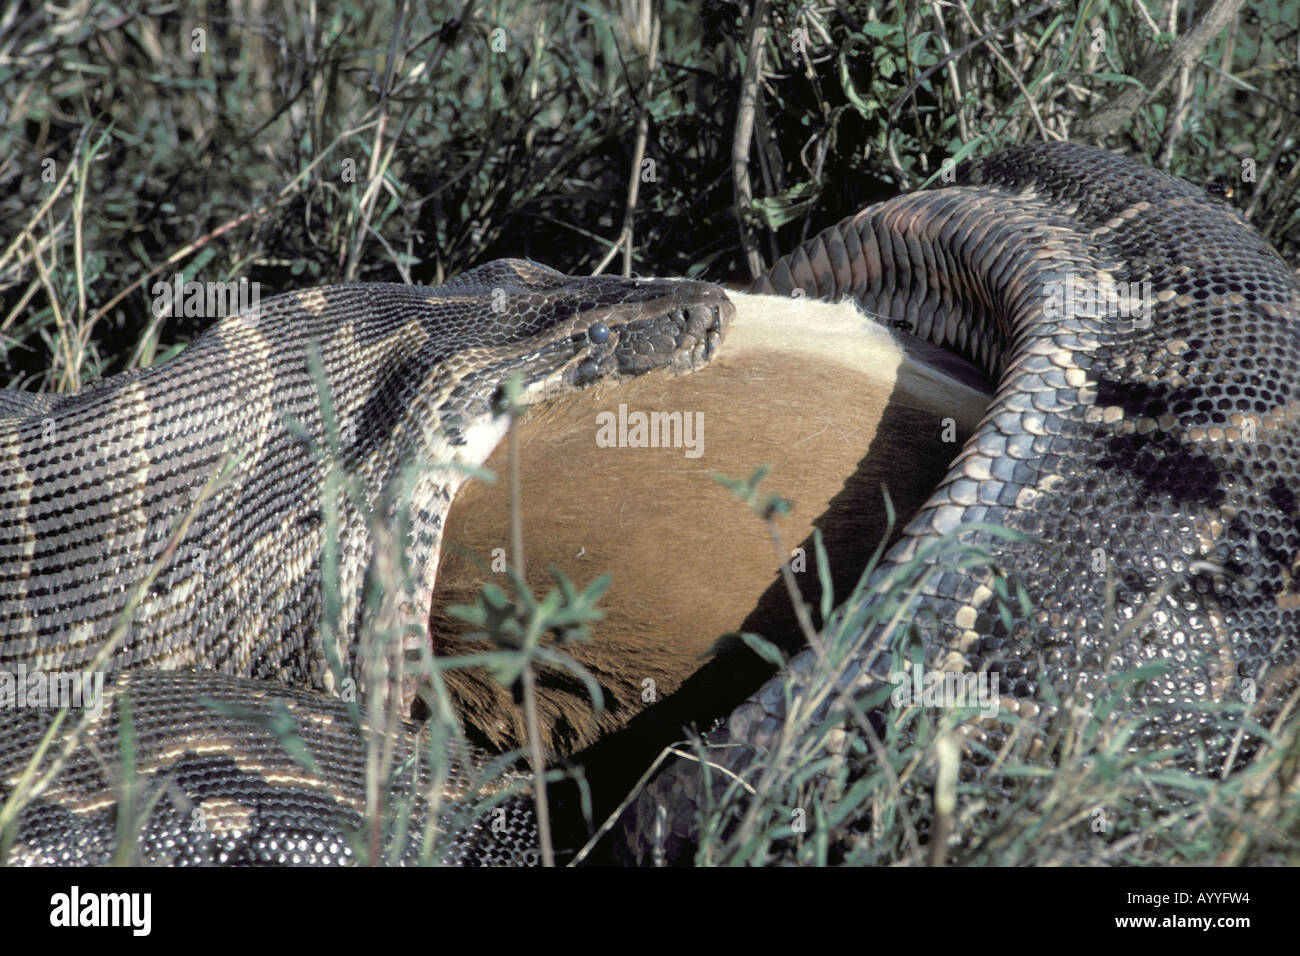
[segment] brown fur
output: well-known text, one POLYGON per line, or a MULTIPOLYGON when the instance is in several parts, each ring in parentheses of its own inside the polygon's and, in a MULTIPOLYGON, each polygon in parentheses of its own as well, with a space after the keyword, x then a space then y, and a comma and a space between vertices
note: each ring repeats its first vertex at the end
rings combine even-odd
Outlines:
MULTIPOLYGON (((910 359, 878 332, 847 348, 843 330, 801 319, 792 325, 749 299, 737 315, 721 355, 709 369, 676 379, 653 374, 617 388, 591 390, 548 405, 526 420, 520 432, 525 550, 529 582, 538 595, 553 587, 546 566, 560 567, 579 587, 606 571, 614 581, 601 603, 607 617, 593 628, 592 641, 569 650, 603 685, 606 709, 596 720, 582 684, 564 674, 543 675, 541 697, 548 747, 568 754, 651 709, 659 709, 670 724, 724 713, 770 673, 746 648, 732 646, 706 667, 718 636, 741 630, 760 633, 790 651, 801 644, 765 525, 709 473, 747 478, 760 463, 773 466, 762 487, 792 499, 795 508, 778 522, 785 548, 804 547, 805 569, 795 576, 814 609, 820 597, 811 534, 816 525, 826 537, 838 603, 850 591, 886 525, 880 483, 887 484, 900 517, 910 515, 928 496, 984 409, 988 397, 975 389, 953 388, 931 365, 910 359), (596 413, 623 404, 631 411, 704 412, 704 454, 688 459, 681 448, 602 448, 596 446, 596 413), (692 680, 692 701, 676 701, 675 709, 651 707, 692 680), (944 418, 957 421, 956 442, 940 441, 944 418)), ((485 579, 509 589, 505 574, 484 573, 495 547, 510 553, 506 441, 486 465, 501 478, 494 486, 469 481, 449 513, 431 623, 436 651, 444 656, 473 649, 456 636, 468 627, 445 614, 449 604, 471 603, 485 579)), ((493 747, 513 746, 522 738, 522 719, 509 694, 485 673, 457 670, 448 677, 459 710, 475 738, 493 747)))

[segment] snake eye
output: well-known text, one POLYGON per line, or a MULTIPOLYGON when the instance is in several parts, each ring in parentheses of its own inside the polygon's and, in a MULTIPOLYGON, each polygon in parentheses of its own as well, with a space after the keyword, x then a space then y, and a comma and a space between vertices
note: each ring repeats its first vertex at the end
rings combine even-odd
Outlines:
POLYGON ((578 366, 576 372, 576 381, 579 386, 584 386, 593 382, 599 377, 599 366, 597 362, 590 358, 586 358, 578 366))
POLYGON ((603 322, 598 322, 589 328, 588 332, 588 336, 591 341, 596 344, 604 344, 608 339, 610 334, 610 330, 607 324, 603 322))

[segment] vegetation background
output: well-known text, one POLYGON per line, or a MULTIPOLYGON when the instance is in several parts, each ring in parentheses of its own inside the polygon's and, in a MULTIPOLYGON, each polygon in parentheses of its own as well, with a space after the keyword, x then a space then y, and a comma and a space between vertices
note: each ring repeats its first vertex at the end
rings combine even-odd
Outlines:
MULTIPOLYGON (((83 0, 35 5, 11 0, 0 14, 0 385, 59 390, 168 357, 215 318, 156 314, 153 286, 181 272, 186 279, 258 281, 263 295, 345 280, 438 283, 491 258, 526 255, 567 272, 620 271, 744 282, 782 250, 867 203, 928 182, 946 161, 1044 138, 1102 144, 1226 194, 1293 265, 1300 265, 1300 0, 1189 2, 1185 0, 938 0, 885 3, 700 0, 539 3, 432 0, 378 6, 345 0, 203 0, 187 4, 83 0)), ((1139 785, 1061 775, 1077 793, 1048 792, 1016 833, 974 834, 968 861, 1078 860, 1077 846, 1050 828, 1128 800, 1133 838, 1109 843, 1104 858, 1142 862, 1271 861, 1291 855, 1297 801, 1264 784, 1201 795, 1203 814, 1173 841, 1151 846, 1139 785)), ((877 810, 871 862, 925 858, 902 803, 898 816, 877 810)))
POLYGON ((0 382, 57 389, 155 360, 202 330, 212 317, 156 316, 151 287, 181 271, 186 279, 258 281, 263 295, 330 282, 388 280, 435 284, 490 258, 526 255, 570 273, 590 272, 629 234, 610 270, 740 281, 794 243, 862 206, 928 181, 946 160, 1044 138, 1091 140, 1198 182, 1232 185, 1238 206, 1291 262, 1300 264, 1300 150, 1300 0, 1257 3, 1115 2, 758 3, 757 32, 748 4, 719 0, 539 4, 442 0, 394 4, 239 0, 168 4, 74 0, 66 5, 8 3, 0 25, 0 382), (1163 61, 1225 6, 1229 16, 1190 56, 1163 61), (1087 117, 1132 91, 1142 95, 1133 111, 1088 128, 1087 117))

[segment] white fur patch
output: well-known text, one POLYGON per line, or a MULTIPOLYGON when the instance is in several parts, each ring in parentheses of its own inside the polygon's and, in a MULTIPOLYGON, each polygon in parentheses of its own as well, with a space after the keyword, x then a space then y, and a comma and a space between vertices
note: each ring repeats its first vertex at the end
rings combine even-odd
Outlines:
POLYGON ((833 304, 815 300, 785 296, 753 294, 729 291, 728 295, 738 311, 723 345, 731 351, 751 348, 812 355, 824 360, 836 361, 850 368, 894 368, 903 360, 903 350, 888 329, 868 318, 850 301, 833 304))
POLYGON ((509 420, 507 416, 493 416, 489 415, 480 417, 462 433, 466 443, 458 449, 458 457, 463 463, 476 467, 481 466, 487 459, 508 430, 509 420))
POLYGON ((987 405, 989 392, 972 368, 968 374, 948 352, 917 338, 896 333, 861 312, 851 300, 833 304, 809 299, 728 291, 728 296, 738 310, 723 344, 723 355, 736 355, 752 350, 812 355, 822 362, 832 362, 877 381, 890 384, 907 375, 910 388, 920 390, 938 400, 958 400, 987 405))

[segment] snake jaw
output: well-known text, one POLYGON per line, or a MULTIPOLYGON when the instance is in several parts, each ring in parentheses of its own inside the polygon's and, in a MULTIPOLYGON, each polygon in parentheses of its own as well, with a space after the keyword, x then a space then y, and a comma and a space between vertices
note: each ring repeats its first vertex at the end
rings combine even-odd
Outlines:
POLYGON ((657 318, 627 324, 620 332, 617 352, 619 377, 632 377, 659 367, 667 367, 674 374, 682 374, 702 368, 716 357, 736 309, 722 290, 702 283, 676 283, 680 288, 674 291, 673 307, 657 318))
POLYGON ((719 351, 722 341, 735 314, 735 307, 719 289, 718 302, 708 301, 698 307, 688 307, 685 311, 686 327, 677 340, 678 360, 674 364, 675 371, 679 374, 692 370, 697 370, 712 361, 719 351))
POLYGON ((502 411, 503 385, 514 373, 523 377, 520 405, 531 405, 602 383, 618 383, 661 368, 676 376, 702 368, 715 358, 737 309, 722 289, 703 282, 671 279, 626 279, 614 277, 570 277, 526 261, 498 260, 474 271, 483 275, 494 275, 504 269, 534 273, 547 281, 553 311, 559 314, 516 337, 479 352, 480 369, 464 375, 452 396, 463 414, 444 407, 443 430, 464 426, 461 421, 490 411, 495 415, 502 411), (532 349, 520 349, 521 341, 528 341, 532 349))
MULTIPOLYGON (((657 279, 652 285, 669 287, 666 294, 651 300, 634 300, 588 311, 570 333, 578 347, 574 358, 562 372, 557 390, 588 387, 602 381, 619 382, 663 367, 675 375, 697 370, 710 362, 717 354, 736 309, 720 288, 697 282, 663 282, 657 279)), ((628 279, 629 291, 646 292, 646 282, 628 279)))

